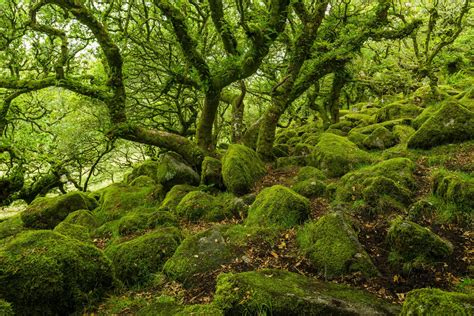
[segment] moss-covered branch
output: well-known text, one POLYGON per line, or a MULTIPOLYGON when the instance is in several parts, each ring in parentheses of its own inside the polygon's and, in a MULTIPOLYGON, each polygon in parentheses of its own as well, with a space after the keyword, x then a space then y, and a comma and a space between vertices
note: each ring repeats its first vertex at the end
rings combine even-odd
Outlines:
POLYGON ((225 20, 222 0, 209 0, 209 3, 211 11, 211 17, 215 27, 219 34, 222 40, 224 47, 228 54, 232 55, 236 55, 238 53, 237 48, 237 41, 231 30, 229 23, 225 20))

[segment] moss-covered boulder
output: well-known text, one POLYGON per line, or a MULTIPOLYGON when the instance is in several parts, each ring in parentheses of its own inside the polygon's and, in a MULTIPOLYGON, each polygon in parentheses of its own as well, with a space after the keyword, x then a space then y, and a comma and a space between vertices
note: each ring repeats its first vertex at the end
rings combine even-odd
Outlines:
POLYGON ((128 185, 116 183, 98 191, 100 196, 99 206, 93 213, 97 220, 99 225, 101 225, 107 222, 119 219, 127 214, 142 208, 154 207, 160 204, 163 197, 163 189, 161 186, 141 187, 132 187, 128 185))
POLYGON ((41 197, 34 200, 21 215, 25 227, 43 229, 52 229, 63 220, 71 213, 77 210, 86 209, 90 210, 94 209, 97 205, 96 201, 85 194, 81 192, 72 192, 61 196, 50 198, 41 197))
POLYGON ((405 118, 414 118, 418 116, 423 110, 423 109, 413 104, 407 103, 397 102, 388 105, 384 107, 379 109, 376 114, 376 118, 377 122, 381 122, 388 121, 396 119, 405 118))
POLYGON ((82 311, 84 307, 97 302, 114 284, 113 271, 109 260, 96 248, 54 232, 38 230, 21 233, 0 249, 0 297, 12 303, 15 313, 19 315, 66 315, 82 311))
POLYGON ((392 210, 399 210, 408 206, 411 202, 413 194, 412 190, 415 186, 415 180, 413 176, 415 165, 412 161, 406 158, 393 158, 368 167, 362 168, 347 174, 341 178, 341 185, 338 186, 336 194, 337 200, 350 203, 354 206, 356 210, 372 213, 383 213, 392 210))
POLYGON ((310 179, 302 181, 293 184, 291 187, 292 190, 301 195, 305 197, 310 198, 321 197, 325 195, 326 191, 326 185, 323 181, 315 179, 310 179))
POLYGON ((363 144, 366 148, 371 149, 377 149, 382 150, 393 146, 397 143, 397 139, 391 131, 384 127, 381 126, 376 129, 368 136, 363 140, 363 144))
POLYGON ((118 234, 121 236, 125 236, 137 233, 144 230, 148 227, 149 213, 135 212, 134 213, 128 214, 121 218, 118 222, 118 234))
POLYGON ((311 166, 304 166, 298 170, 298 172, 295 178, 295 182, 299 182, 307 180, 311 180, 315 179, 319 180, 323 180, 327 179, 323 172, 319 169, 311 166))
POLYGON ((216 197, 208 193, 200 191, 192 191, 182 198, 176 209, 175 213, 178 218, 184 219, 189 221, 196 222, 202 219, 208 221, 218 221, 233 217, 234 215, 238 215, 239 211, 239 205, 236 204, 236 199, 232 194, 226 193, 221 194, 216 197))
POLYGON ((409 271, 413 268, 420 268, 437 260, 445 258, 452 254, 453 250, 453 246, 449 241, 445 240, 434 233, 428 228, 419 225, 410 221, 404 220, 400 217, 392 221, 391 225, 387 234, 387 241, 390 251, 389 260, 396 266, 402 266, 405 271, 409 271))
POLYGON ((327 277, 336 277, 356 272, 360 272, 367 277, 376 276, 378 273, 369 256, 361 245, 353 228, 340 213, 332 213, 322 216, 318 221, 307 222, 304 226, 298 233, 297 238, 298 244, 303 253, 317 269, 327 277))
POLYGON ((170 191, 168 191, 166 195, 159 208, 163 211, 170 211, 174 212, 176 208, 179 204, 183 198, 185 196, 190 192, 197 190, 198 190, 198 188, 190 185, 186 185, 185 184, 181 185, 176 185, 172 187, 170 191))
POLYGON ((453 292, 448 292, 433 288, 425 288, 413 290, 408 293, 400 314, 402 316, 442 315, 451 315, 468 316, 474 314, 474 294, 468 294, 453 292))
POLYGON ((422 124, 418 130, 412 135, 408 142, 408 148, 429 148, 443 144, 450 143, 455 143, 464 141, 474 139, 474 112, 466 108, 457 102, 449 101, 444 104, 439 111, 438 111, 422 124))
POLYGON ((197 172, 195 171, 189 166, 176 154, 169 153, 162 156, 159 161, 156 178, 156 182, 161 184, 168 190, 175 185, 179 184, 198 185, 200 181, 200 178, 197 172))
POLYGON ((157 173, 159 165, 159 162, 154 160, 146 160, 141 163, 137 165, 135 165, 132 171, 127 177, 127 183, 131 183, 132 182, 136 179, 143 176, 153 180, 157 182, 157 173))
POLYGON ((218 276, 216 292, 214 298, 214 304, 224 311, 225 315, 338 315, 397 315, 398 307, 387 303, 363 291, 343 285, 323 282, 291 272, 280 270, 262 270, 239 273, 226 273, 218 276))
POLYGON ((143 175, 136 178, 132 181, 130 182, 130 186, 135 187, 148 187, 156 185, 156 181, 151 178, 151 177, 143 175))
POLYGON ((245 221, 245 225, 272 226, 277 226, 285 228, 290 228, 302 223, 308 218, 310 211, 310 207, 309 200, 286 187, 279 185, 275 185, 260 192, 251 206, 248 212, 248 216, 245 221))
POLYGON ((20 214, 13 216, 1 222, 0 223, 0 240, 1 240, 8 237, 13 236, 25 230, 20 214))
POLYGON ((205 157, 202 164, 201 171, 201 184, 206 185, 211 185, 218 189, 225 189, 224 181, 222 177, 222 166, 221 161, 215 158, 211 157, 205 157))
POLYGON ((225 228, 212 228, 201 233, 196 234, 186 238, 181 244, 171 258, 165 264, 163 269, 166 275, 173 279, 181 282, 188 286, 193 286, 196 282, 195 275, 201 273, 206 273, 218 268, 222 265, 230 262, 239 255, 234 245, 224 239, 225 228))
POLYGON ((467 216, 472 217, 474 208, 474 177, 462 172, 452 172, 444 170, 439 170, 433 174, 433 193, 442 198, 445 202, 457 204, 456 205, 459 211, 467 216))
POLYGON ((307 162, 308 156, 292 156, 288 157, 281 157, 276 159, 276 164, 277 168, 283 168, 293 166, 306 166, 307 162))
POLYGON ((370 155, 364 151, 360 149, 353 143, 344 137, 328 133, 326 133, 321 136, 320 142, 315 147, 313 152, 308 159, 308 164, 318 168, 325 172, 328 177, 338 177, 358 167, 371 161, 370 155))
POLYGON ((149 214, 148 218, 147 225, 150 228, 155 228, 165 226, 172 226, 177 227, 179 226, 178 221, 178 219, 174 213, 167 211, 158 210, 149 214))
POLYGON ((4 300, 0 299, 0 315, 5 316, 13 316, 15 315, 12 307, 10 303, 9 303, 4 300))
POLYGON ((69 214, 63 222, 73 224, 75 224, 91 228, 97 227, 98 225, 97 219, 95 217, 91 211, 87 210, 79 210, 69 214))
POLYGON ((265 174, 266 170, 263 163, 255 151, 245 146, 236 144, 231 144, 222 159, 222 174, 225 185, 228 189, 230 191, 235 194, 240 195, 248 193, 257 180, 265 174))
POLYGON ((88 227, 83 226, 81 225, 64 222, 61 222, 55 227, 53 231, 78 240, 87 243, 87 242, 91 242, 91 233, 88 227))
POLYGON ((149 280, 150 276, 154 273, 160 271, 167 259, 171 257, 181 242, 182 236, 179 230, 175 228, 161 228, 130 240, 113 244, 106 248, 105 253, 112 261, 115 271, 117 277, 127 285, 133 285, 143 283, 149 280))

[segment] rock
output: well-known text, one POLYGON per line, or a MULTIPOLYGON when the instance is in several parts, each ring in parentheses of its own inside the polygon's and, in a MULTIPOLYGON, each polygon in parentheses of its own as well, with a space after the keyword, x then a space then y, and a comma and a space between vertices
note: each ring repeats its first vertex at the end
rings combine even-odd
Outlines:
POLYGON ((456 143, 469 140, 474 139, 474 112, 469 110, 457 102, 449 101, 444 104, 439 111, 434 114, 420 126, 420 127, 411 137, 408 142, 408 148, 422 148, 427 149, 436 146, 448 143, 456 143))
POLYGON ((172 187, 170 191, 169 190, 159 208, 163 211, 172 211, 174 212, 176 208, 184 196, 185 196, 190 192, 197 190, 199 188, 193 187, 195 186, 186 185, 182 184, 184 185, 176 185, 172 187))
POLYGON ((90 210, 79 210, 73 212, 69 214, 63 222, 73 224, 75 224, 91 228, 97 227, 98 225, 97 220, 90 210))
MULTIPOLYGON (((0 241, 5 238, 16 235, 24 230, 25 230, 20 214, 13 216, 1 222, 0 223, 0 241)), ((1 242, 0 245, 1 247, 1 242)))
POLYGON ((34 231, 23 232, 0 249, 0 296, 13 304, 14 312, 19 315, 67 315, 77 312, 81 313, 85 307, 95 303, 108 291, 113 288, 114 282, 113 271, 109 260, 96 248, 54 232, 38 230, 34 231))
POLYGON ((219 199, 206 192, 198 191, 192 191, 187 194, 180 202, 176 208, 176 214, 178 217, 189 221, 196 222, 202 219, 208 221, 219 221, 233 217, 234 205, 234 197, 230 194, 221 194, 219 199))
POLYGON ((171 257, 179 245, 182 239, 182 235, 178 229, 169 227, 171 228, 161 228, 130 240, 113 244, 105 249, 105 253, 111 259, 114 266, 117 277, 127 285, 132 285, 141 284, 149 280, 152 274, 160 271, 167 259, 171 257))
POLYGON ((433 194, 438 196, 446 202, 455 204, 459 215, 472 219, 472 212, 474 209, 474 178, 462 172, 451 172, 444 170, 439 170, 433 174, 433 194))
POLYGON ((312 179, 320 180, 324 180, 327 178, 326 177, 322 171, 314 167, 310 166, 306 166, 299 169, 298 173, 295 178, 295 182, 299 182, 307 180, 314 180, 312 179))
POLYGON ((130 186, 133 187, 150 187, 156 185, 156 181, 151 178, 147 176, 143 175, 136 178, 132 181, 130 182, 130 186))
POLYGON ((167 191, 175 185, 180 184, 195 185, 199 185, 200 179, 199 174, 189 166, 179 159, 178 155, 174 155, 170 153, 162 156, 160 159, 157 171, 156 181, 164 186, 167 191))
POLYGON ((329 177, 338 177, 358 167, 371 161, 369 154, 364 151, 359 149, 356 145, 344 137, 335 135, 330 133, 324 133, 321 137, 320 142, 315 147, 315 149, 308 159, 308 165, 316 167, 322 170, 329 177))
POLYGON ((453 250, 453 245, 448 241, 443 239, 434 233, 429 229, 412 222, 398 218, 393 221, 387 234, 387 243, 391 251, 389 256, 389 260, 394 266, 402 265, 404 271, 409 271, 413 268, 419 268, 429 264, 436 260, 445 258, 452 254, 453 250))
POLYGON ((163 270, 167 276, 174 280, 184 283, 185 286, 194 286, 199 280, 193 277, 197 274, 209 272, 220 267, 223 264, 229 263, 240 254, 236 250, 234 245, 226 241, 223 235, 223 229, 216 228, 212 228, 201 233, 196 234, 186 238, 177 249, 173 255, 165 264, 163 270))
POLYGON ((150 214, 148 220, 147 225, 149 228, 153 228, 165 226, 170 226, 179 227, 178 221, 176 216, 172 213, 168 211, 163 211, 159 210, 150 214))
POLYGON ((418 315, 474 315, 474 295, 454 292, 448 292, 433 288, 425 288, 423 289, 419 289, 413 290, 408 293, 400 314, 401 316, 418 315))
POLYGON ((394 158, 349 173, 341 178, 341 185, 338 186, 336 194, 337 200, 353 204, 355 210, 373 213, 385 213, 391 210, 399 210, 404 208, 410 204, 413 195, 412 190, 415 186, 415 180, 413 176, 415 165, 412 161, 406 158, 394 158))
POLYGON ((251 206, 248 212, 248 216, 244 223, 247 225, 272 226, 277 226, 285 228, 290 228, 303 222, 309 217, 310 209, 309 200, 290 189, 280 185, 276 185, 269 188, 266 188, 260 192, 251 206))
MULTIPOLYGON (((134 167, 132 171, 127 177, 127 183, 131 183, 136 179, 143 176, 148 177, 148 179, 151 179, 156 182, 158 181, 157 176, 157 174, 159 166, 159 162, 158 162, 154 160, 146 160, 141 163, 135 166, 134 167)), ((145 179, 147 178, 143 178, 141 179, 145 179)), ((142 180, 138 181, 141 182, 142 180)))
POLYGON ((64 222, 61 222, 55 227, 53 231, 69 237, 86 243, 91 242, 91 237, 89 228, 86 227, 81 225, 64 222))
POLYGON ((21 215, 25 227, 41 229, 52 229, 63 220, 71 213, 77 210, 86 209, 90 210, 94 209, 97 205, 96 201, 85 194, 81 192, 72 192, 67 194, 51 198, 42 197, 34 200, 21 215))
POLYGON ((223 310, 225 315, 261 315, 265 314, 282 315, 397 315, 398 307, 387 303, 363 291, 343 285, 328 283, 283 270, 262 270, 239 273, 227 273, 219 275, 217 281, 217 288, 214 298, 214 305, 223 310))
POLYGON ((210 157, 205 157, 202 164, 201 173, 201 184, 206 185, 211 185, 217 189, 225 189, 225 187, 222 176, 222 165, 220 160, 210 157))
POLYGON ((276 162, 277 168, 282 168, 292 166, 305 166, 307 163, 307 156, 292 156, 288 157, 283 157, 277 158, 276 162))
POLYGON ((381 126, 373 131, 372 133, 363 140, 363 144, 366 148, 371 149, 377 149, 382 150, 394 146, 397 142, 396 137, 385 127, 381 126))
POLYGON ((307 222, 302 229, 298 232, 297 239, 300 248, 311 263, 315 267, 326 277, 337 277, 357 272, 361 272, 364 276, 369 277, 375 276, 379 274, 368 255, 358 240, 356 233, 349 223, 348 224, 341 213, 331 213, 321 217, 318 221, 307 222))
POLYGON ((241 195, 248 193, 257 180, 265 174, 266 170, 264 165, 255 151, 243 145, 234 144, 229 146, 229 147, 222 159, 222 174, 224 182, 229 191, 237 195, 241 195))
POLYGON ((125 236, 137 233, 146 229, 148 226, 149 215, 141 212, 135 212, 126 215, 121 218, 118 222, 118 234, 121 236, 125 236))
POLYGON ((399 102, 395 102, 384 107, 378 110, 376 114, 376 118, 377 122, 381 122, 388 121, 396 119, 405 118, 414 118, 418 116, 423 110, 423 109, 415 105, 411 104, 404 104, 399 102))
POLYGON ((325 195, 326 191, 326 184, 322 181, 315 179, 309 179, 293 184, 291 187, 292 190, 301 195, 308 198, 322 197, 325 195))

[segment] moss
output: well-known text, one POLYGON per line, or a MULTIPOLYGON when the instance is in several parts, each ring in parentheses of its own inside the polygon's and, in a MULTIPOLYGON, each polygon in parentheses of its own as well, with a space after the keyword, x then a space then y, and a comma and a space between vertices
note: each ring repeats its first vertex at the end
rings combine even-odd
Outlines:
POLYGON ((113 296, 107 299, 107 300, 101 307, 98 314, 102 316, 115 315, 126 315, 149 316, 171 316, 181 311, 183 307, 179 305, 175 298, 167 295, 164 295, 148 297, 144 295, 135 295, 132 294, 128 295, 113 296))
POLYGON ((147 226, 150 228, 154 228, 164 226, 172 226, 177 227, 179 226, 177 218, 174 214, 168 211, 162 211, 158 210, 150 214, 148 219, 147 226))
POLYGON ((157 171, 157 182, 163 185, 167 190, 178 184, 198 185, 200 181, 199 175, 190 167, 183 162, 177 154, 169 153, 164 155, 160 159, 157 171))
POLYGON ((118 225, 117 229, 120 236, 125 236, 140 232, 148 228, 148 222, 149 218, 148 214, 138 213, 139 212, 134 212, 123 217, 118 221, 118 225))
POLYGON ((376 123, 375 117, 373 115, 358 113, 353 112, 346 114, 343 119, 346 121, 352 122, 354 126, 365 126, 370 125, 376 123))
POLYGON ((152 274, 161 270, 166 260, 171 257, 181 242, 182 237, 178 229, 174 228, 161 228, 130 240, 114 244, 106 248, 105 253, 111 259, 114 266, 117 277, 127 285, 141 284, 149 280, 152 274))
POLYGON ((443 291, 439 289, 433 289, 425 288, 423 289, 419 289, 413 290, 408 293, 400 315, 404 316, 409 315, 453 315, 466 316, 474 314, 474 295, 461 293, 443 291))
POLYGON ((183 197, 181 201, 176 208, 176 215, 180 218, 195 222, 196 222, 202 218, 206 217, 207 214, 211 212, 215 205, 213 196, 205 192, 199 191, 192 191, 183 197))
POLYGON ((415 129, 413 127, 405 125, 397 125, 393 127, 393 135, 397 138, 399 143, 406 144, 408 140, 415 131, 415 129))
POLYGON ((297 175, 296 174, 295 180, 296 182, 300 182, 306 180, 310 180, 315 179, 320 180, 324 180, 327 178, 326 177, 322 171, 314 167, 310 166, 305 166, 301 168, 300 168, 297 175))
POLYGON ((29 205, 25 211, 21 213, 21 217, 25 226, 26 227, 44 229, 51 229, 66 218, 69 214, 77 210, 84 209, 93 210, 97 205, 96 201, 85 194, 80 192, 72 192, 64 195, 52 198, 38 198, 29 205))
POLYGON ((221 265, 229 263, 238 256, 235 246, 226 241, 223 235, 225 228, 213 228, 200 233, 196 234, 186 238, 176 250, 172 257, 166 262, 163 269, 166 275, 173 279, 181 282, 188 286, 192 286, 199 281, 193 277, 197 274, 209 272, 220 267, 221 265))
POLYGON ((305 166, 307 163, 307 156, 292 156, 288 157, 285 157, 277 158, 276 162, 277 168, 282 168, 292 166, 305 166))
POLYGON ((412 204, 409 209, 407 219, 411 221, 417 222, 422 221, 426 219, 430 219, 436 214, 437 210, 436 206, 428 200, 424 199, 421 199, 412 204))
POLYGON ((135 187, 148 187, 156 185, 156 181, 151 178, 147 176, 143 175, 136 178, 132 181, 130 182, 130 186, 135 187))
POLYGON ((469 110, 458 103, 451 101, 444 104, 439 111, 434 114, 425 122, 421 126, 411 137, 408 142, 408 147, 411 148, 432 148, 431 147, 447 143, 455 143, 464 141, 474 139, 474 112, 469 110))
POLYGON ((89 228, 76 224, 75 224, 64 222, 63 221, 54 228, 54 232, 59 233, 86 243, 91 241, 89 228))
POLYGON ((397 138, 386 128, 381 126, 376 129, 368 136, 363 140, 363 144, 366 148, 371 149, 377 149, 382 150, 391 147, 397 143, 397 138))
POLYGON ((367 277, 376 276, 378 272, 368 255, 359 242, 356 234, 354 230, 346 221, 340 213, 333 213, 322 216, 318 221, 307 222, 302 229, 298 232, 297 239, 300 248, 304 254, 317 269, 327 277, 335 277, 356 272, 360 272, 367 277))
POLYGON ((441 198, 448 203, 453 203, 457 205, 460 213, 465 213, 468 217, 474 208, 474 177, 473 177, 461 172, 451 172, 444 170, 439 170, 433 174, 433 193, 441 198))
POLYGON ((181 311, 176 313, 175 315, 188 316, 188 315, 205 316, 223 316, 224 314, 222 310, 211 304, 197 304, 195 305, 191 305, 184 307, 181 311))
POLYGON ((392 315, 397 314, 398 308, 378 299, 363 291, 354 289, 344 285, 323 282, 291 272, 279 270, 262 270, 239 273, 228 273, 219 275, 217 281, 217 288, 214 298, 214 304, 224 311, 225 315, 324 315, 350 315, 354 314, 367 315, 373 315, 377 314, 392 315))
POLYGON ((273 156, 278 158, 283 157, 288 157, 290 154, 290 146, 286 144, 276 144, 273 148, 272 152, 273 156))
POLYGON ((404 271, 408 271, 412 268, 416 268, 421 267, 426 264, 430 264, 434 260, 445 258, 453 253, 453 247, 451 243, 443 239, 428 229, 417 224, 398 217, 392 221, 390 228, 387 234, 387 242, 391 251, 389 258, 394 266, 403 265, 404 271))
POLYGON ((237 195, 241 195, 248 193, 257 180, 263 176, 266 172, 265 167, 255 151, 245 146, 234 144, 229 146, 229 148, 222 159, 222 173, 224 182, 229 191, 237 195))
POLYGON ((63 222, 73 224, 81 225, 87 227, 93 228, 98 226, 97 220, 90 210, 79 210, 69 214, 63 222))
POLYGON ((310 155, 308 163, 310 165, 318 168, 325 172, 326 175, 330 177, 338 177, 343 175, 351 170, 371 161, 369 154, 361 150, 353 143, 346 138, 332 134, 325 133, 321 135, 321 140, 315 148, 314 152, 310 155))
POLYGON ((411 190, 415 188, 415 180, 413 176, 415 165, 412 161, 406 158, 394 158, 376 164, 372 166, 365 167, 347 174, 341 178, 341 184, 337 189, 336 196, 337 200, 352 203, 355 207, 356 202, 362 201, 366 207, 359 209, 374 213, 380 213, 390 211, 387 207, 396 209, 403 208, 411 203, 412 194, 411 190))
POLYGON ((273 247, 278 240, 283 229, 280 229, 273 227, 247 226, 243 225, 231 225, 223 234, 224 238, 229 241, 233 244, 239 247, 244 247, 250 244, 265 244, 271 247, 273 247))
POLYGON ((427 107, 413 120, 412 125, 415 129, 419 129, 423 123, 424 123, 436 113, 440 108, 439 106, 433 106, 435 105, 427 107))
POLYGON ((222 165, 220 160, 210 157, 205 157, 202 164, 201 171, 201 184, 206 185, 211 185, 218 189, 225 189, 225 187, 222 176, 222 165))
POLYGON ((248 212, 248 216, 245 221, 246 225, 273 226, 278 226, 286 228, 292 227, 301 223, 308 218, 310 210, 308 199, 298 194, 290 189, 280 185, 276 185, 261 191, 254 202, 251 206, 248 212))
POLYGON ((12 307, 10 303, 9 303, 4 300, 0 299, 0 315, 5 316, 13 316, 15 315, 12 307))
POLYGON ((314 150, 314 146, 303 143, 299 143, 295 145, 295 146, 291 151, 291 155, 300 156, 304 155, 308 155, 314 150))
POLYGON ((395 102, 384 107, 378 110, 376 117, 377 122, 381 122, 388 121, 396 119, 405 118, 414 118, 418 116, 422 112, 421 108, 415 105, 411 104, 406 104, 399 102, 395 102))
POLYGON ((309 179, 293 184, 291 187, 292 190, 301 195, 308 198, 320 197, 325 196, 326 190, 326 184, 322 181, 314 179, 309 179))
POLYGON ((131 173, 127 177, 127 183, 131 183, 136 179, 140 177, 145 176, 155 181, 156 182, 158 181, 157 174, 158 169, 159 165, 159 162, 152 160, 146 160, 141 163, 135 166, 134 167, 131 173))
POLYGON ((175 211, 176 208, 184 196, 185 196, 190 192, 197 190, 198 188, 188 185, 175 185, 166 195, 163 201, 160 206, 160 210, 167 211, 175 211))
POLYGON ((100 204, 99 208, 94 211, 94 216, 98 219, 99 225, 103 224, 107 222, 119 219, 125 215, 137 209, 148 207, 158 206, 162 198, 155 195, 155 186, 149 187, 132 187, 122 184, 113 184, 99 191, 101 195, 100 204))
POLYGON ((25 229, 20 215, 19 214, 5 220, 1 222, 0 223, 0 240, 1 240, 8 237, 13 236, 21 232, 25 229))
POLYGON ((81 310, 87 305, 96 303, 114 284, 113 272, 109 261, 98 249, 94 247, 51 231, 28 231, 20 234, 0 249, 0 296, 12 303, 16 314, 24 315, 65 315, 81 310))

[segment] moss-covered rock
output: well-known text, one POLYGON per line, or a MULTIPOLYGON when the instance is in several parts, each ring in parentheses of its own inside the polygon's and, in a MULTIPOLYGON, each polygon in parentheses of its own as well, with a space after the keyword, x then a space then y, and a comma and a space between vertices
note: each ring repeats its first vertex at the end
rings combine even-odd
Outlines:
POLYGON ((147 213, 136 212, 123 216, 118 222, 118 232, 120 236, 125 236, 139 232, 145 230, 148 226, 149 215, 147 213))
POLYGON ((81 192, 72 192, 61 196, 50 198, 43 197, 35 199, 21 215, 25 227, 44 229, 52 229, 63 220, 71 213, 77 210, 86 209, 90 210, 94 209, 97 205, 96 201, 85 194, 81 192))
POLYGON ((156 185, 156 181, 152 179, 152 178, 148 176, 143 175, 136 178, 132 181, 130 182, 130 186, 135 187, 148 187, 156 185))
POLYGON ((226 273, 218 276, 216 293, 214 297, 214 304, 224 311, 225 315, 339 315, 396 315, 398 311, 397 307, 389 304, 363 291, 351 288, 347 286, 323 282, 291 272, 279 270, 262 270, 239 273, 226 273))
POLYGON ((301 168, 300 168, 295 178, 295 182, 300 182, 302 181, 315 179, 320 180, 324 180, 327 178, 321 170, 311 166, 305 166, 301 168))
POLYGON ((60 222, 54 229, 54 232, 59 233, 86 243, 91 241, 91 237, 89 228, 81 225, 64 222, 60 222))
POLYGON ((381 126, 376 129, 368 136, 363 140, 363 144, 366 148, 371 149, 377 149, 382 150, 391 147, 397 143, 397 140, 393 133, 386 128, 381 126))
POLYGON ((322 197, 325 196, 326 190, 326 185, 323 181, 315 179, 309 179, 307 180, 301 181, 293 184, 291 187, 292 190, 301 195, 308 198, 322 197))
POLYGON ((211 157, 205 157, 202 164, 201 173, 201 184, 206 185, 211 185, 218 189, 225 189, 224 181, 222 177, 222 166, 221 161, 215 158, 211 157))
POLYGON ((179 226, 177 217, 174 213, 167 211, 163 211, 159 210, 151 213, 148 218, 147 226, 150 228, 154 228, 164 226, 173 226, 177 227, 179 226))
POLYGON ((286 228, 290 228, 303 222, 308 218, 310 210, 309 200, 286 187, 279 185, 275 185, 260 192, 251 206, 248 212, 248 216, 245 221, 246 225, 273 226, 278 226, 286 228))
POLYGON ((473 177, 461 172, 451 172, 444 170, 439 170, 433 174, 433 193, 442 198, 445 202, 454 203, 458 206, 459 211, 466 214, 468 216, 472 216, 474 208, 474 177, 473 177))
POLYGON ((229 146, 229 147, 222 159, 222 174, 224 182, 229 191, 235 194, 240 195, 248 193, 257 180, 265 174, 266 170, 264 165, 255 151, 243 145, 234 144, 229 146))
POLYGON ((283 157, 277 158, 276 163, 277 168, 281 168, 293 166, 305 166, 307 163, 307 157, 309 156, 291 156, 289 157, 283 157))
POLYGON ((395 265, 402 265, 405 271, 409 271, 412 268, 419 268, 426 264, 429 264, 435 260, 445 258, 453 253, 453 245, 448 241, 443 239, 427 228, 399 217, 392 221, 390 228, 387 234, 387 242, 391 251, 388 259, 395 265))
POLYGON ((326 175, 330 177, 338 177, 358 167, 371 161, 369 154, 357 147, 358 146, 347 139, 347 138, 328 133, 326 133, 321 136, 320 142, 315 147, 315 149, 308 159, 308 164, 318 168, 325 172, 326 175))
POLYGON ((298 232, 297 239, 299 246, 303 253, 317 269, 327 277, 336 277, 355 272, 359 272, 368 277, 377 275, 378 273, 369 256, 360 243, 354 230, 351 226, 340 213, 330 213, 313 222, 307 222, 302 229, 298 232))
POLYGON ((93 304, 114 286, 113 272, 109 260, 96 248, 54 232, 53 231, 35 231, 23 232, 0 249, 0 296, 13 304, 15 313, 21 315, 65 315, 80 311, 89 304, 93 304))
POLYGON ((404 316, 439 315, 451 315, 468 316, 474 314, 474 295, 461 293, 443 291, 439 289, 423 288, 425 289, 417 289, 409 292, 403 305, 400 315, 404 316))
POLYGON ((381 122, 388 121, 396 119, 405 118, 414 118, 418 116, 423 110, 423 109, 413 104, 399 102, 395 102, 384 107, 378 110, 376 114, 376 118, 377 122, 381 122))
POLYGON ((159 165, 159 162, 158 162, 154 160, 146 160, 141 163, 135 166, 134 167, 132 171, 127 177, 127 183, 131 183, 136 179, 143 176, 147 177, 150 179, 154 180, 155 182, 158 181, 157 177, 157 173, 159 165))
POLYGON ((336 194, 337 200, 352 203, 358 209, 372 213, 381 213, 390 211, 390 208, 399 209, 408 206, 411 202, 413 194, 411 190, 415 187, 415 180, 413 176, 415 165, 412 161, 406 158, 394 158, 351 172, 340 179, 342 185, 338 186, 336 194))
POLYGON ((0 240, 1 240, 8 237, 13 236, 25 230, 20 214, 13 216, 1 222, 0 223, 0 240))
POLYGON ((411 137, 408 142, 408 147, 411 148, 432 148, 431 147, 447 143, 455 143, 464 141, 474 139, 474 112, 455 102, 449 101, 444 104, 439 111, 434 114, 420 126, 420 127, 411 137))
POLYGON ((163 185, 166 189, 170 189, 175 185, 179 184, 198 185, 200 181, 200 178, 196 171, 186 164, 176 155, 171 153, 163 155, 160 159, 159 164, 157 172, 157 182, 163 185))
POLYGON ((149 280, 150 276, 154 273, 160 271, 167 259, 171 257, 181 242, 182 236, 178 229, 174 228, 161 228, 130 240, 113 244, 105 249, 105 253, 111 259, 114 266, 117 277, 127 285, 133 285, 143 283, 149 280))
POLYGON ((221 194, 216 197, 208 193, 200 191, 192 191, 187 194, 180 202, 176 208, 175 212, 178 217, 189 221, 196 222, 202 219, 209 221, 218 221, 233 217, 234 215, 238 215, 239 209, 238 211, 239 205, 236 204, 236 198, 231 194, 226 193, 221 194))
POLYGON ((5 316, 13 316, 15 315, 12 307, 10 303, 9 303, 4 300, 0 299, 0 315, 5 316))
POLYGON ((79 210, 73 212, 69 214, 63 222, 80 225, 83 226, 93 228, 98 226, 98 224, 97 220, 91 211, 87 210, 79 210))
POLYGON ((415 129, 413 127, 405 125, 397 125, 393 127, 393 135, 395 136, 399 143, 404 144, 406 144, 410 137, 415 133, 415 129))
POLYGON ((198 190, 198 188, 193 186, 187 185, 176 185, 171 188, 171 189, 166 195, 159 208, 164 211, 170 211, 174 212, 176 208, 184 196, 185 196, 190 192, 197 190, 198 190))
POLYGON ((98 191, 101 196, 100 201, 100 205, 93 213, 97 219, 100 226, 101 225, 107 222, 119 219, 127 214, 142 208, 158 206, 162 199, 162 186, 158 187, 161 193, 157 195, 156 192, 156 186, 146 187, 133 187, 123 184, 114 184, 98 191))
POLYGON ((223 233, 226 232, 224 228, 213 228, 208 230, 186 238, 181 244, 171 258, 165 264, 163 269, 166 275, 173 279, 181 282, 188 286, 194 285, 196 281, 193 277, 199 273, 209 272, 220 267, 221 265, 231 262, 234 258, 238 257, 238 253, 234 245, 225 240, 223 233))

